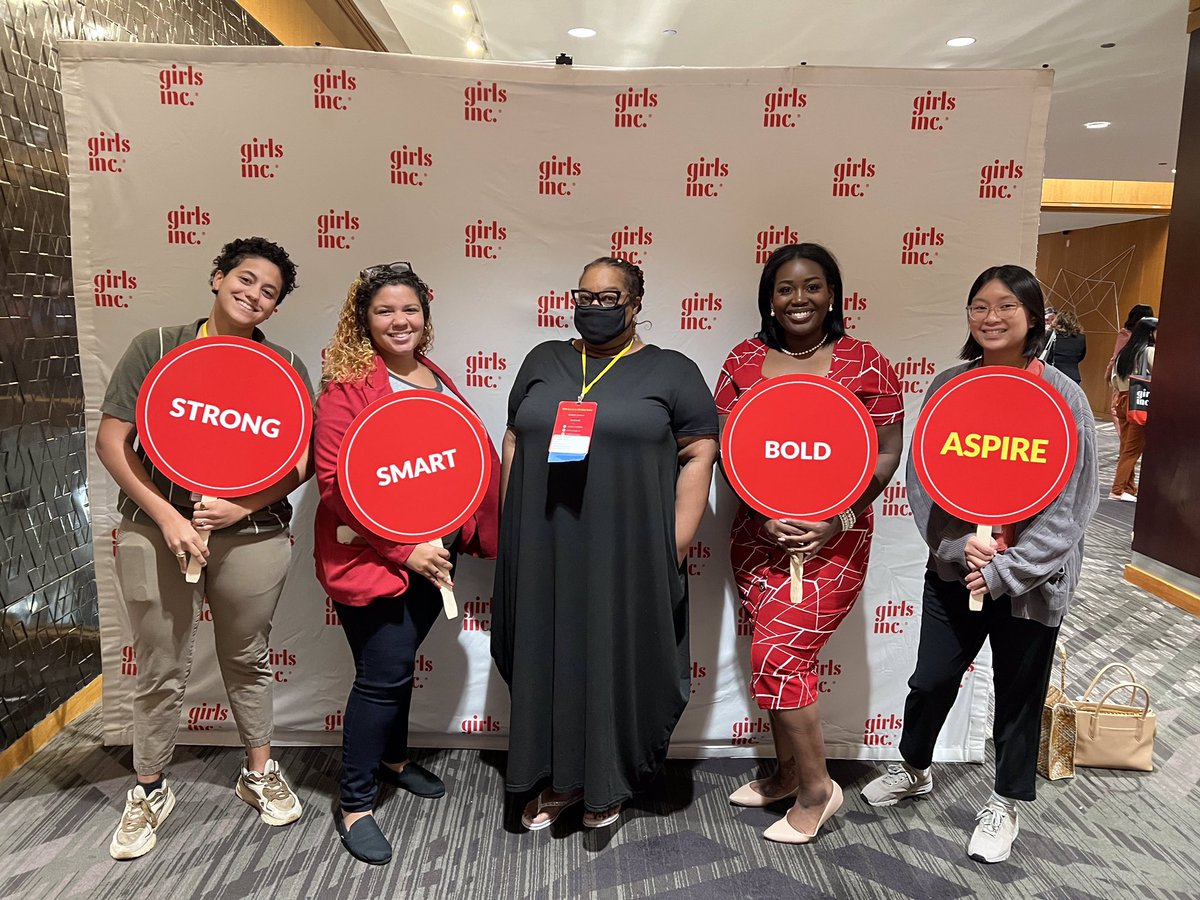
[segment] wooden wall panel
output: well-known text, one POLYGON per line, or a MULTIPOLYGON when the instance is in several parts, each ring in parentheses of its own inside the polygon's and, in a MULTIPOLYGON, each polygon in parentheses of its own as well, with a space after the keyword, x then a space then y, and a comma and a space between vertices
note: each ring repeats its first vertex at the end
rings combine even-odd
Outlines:
POLYGON ((1115 345, 1116 334, 1133 304, 1148 303, 1158 312, 1163 280, 1163 270, 1169 221, 1157 218, 1093 228, 1040 235, 1037 272, 1049 305, 1073 310, 1080 319, 1087 335, 1088 353, 1080 368, 1083 387, 1095 412, 1104 416, 1109 409, 1110 389, 1102 377, 1115 345))

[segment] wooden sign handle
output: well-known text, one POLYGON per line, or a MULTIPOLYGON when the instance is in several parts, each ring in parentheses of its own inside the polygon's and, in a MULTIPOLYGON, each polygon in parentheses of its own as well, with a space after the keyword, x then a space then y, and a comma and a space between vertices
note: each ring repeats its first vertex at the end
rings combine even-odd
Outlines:
MULTIPOLYGON (((981 611, 983 607, 983 600, 986 590, 975 593, 971 593, 969 600, 969 609, 976 612, 981 611)), ((987 542, 991 540, 992 536, 992 527, 988 525, 977 525, 976 532, 976 536, 980 541, 987 542)))
POLYGON ((802 601, 802 585, 804 569, 804 553, 794 551, 790 553, 790 570, 791 574, 790 589, 790 600, 792 604, 800 604, 802 601))
MULTIPOLYGON (((442 598, 443 606, 447 619, 455 619, 458 615, 458 609, 455 597, 452 588, 443 585, 439 585, 439 590, 442 598)), ((440 549, 444 547, 442 540, 438 538, 427 543, 433 546, 440 549)))
MULTIPOLYGON (((202 557, 191 556, 188 565, 185 577, 186 582, 194 584, 198 582, 203 566, 202 557)), ((211 529, 204 529, 199 532, 202 544, 206 547, 208 546, 211 529)), ((200 497, 201 504, 207 504, 214 501, 217 498, 210 496, 204 495, 200 497)))

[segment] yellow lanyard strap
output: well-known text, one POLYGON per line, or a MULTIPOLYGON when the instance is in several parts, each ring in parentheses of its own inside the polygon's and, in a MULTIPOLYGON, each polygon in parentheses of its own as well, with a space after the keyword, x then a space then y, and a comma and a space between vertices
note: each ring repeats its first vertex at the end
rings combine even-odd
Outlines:
POLYGON ((588 383, 586 372, 586 362, 587 358, 586 345, 581 352, 583 380, 582 381, 582 388, 578 398, 578 402, 582 402, 586 395, 615 364, 621 358, 629 351, 636 339, 634 336, 629 343, 620 353, 615 356, 592 382, 588 383))
POLYGON ((197 336, 200 338, 205 338, 208 336, 207 325, 207 319, 202 325, 197 336))

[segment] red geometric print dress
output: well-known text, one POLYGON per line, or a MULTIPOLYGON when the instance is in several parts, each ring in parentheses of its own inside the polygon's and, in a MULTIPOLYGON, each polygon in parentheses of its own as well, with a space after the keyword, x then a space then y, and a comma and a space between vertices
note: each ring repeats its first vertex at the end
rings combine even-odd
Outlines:
MULTIPOLYGON (((805 563, 801 604, 790 601, 790 566, 788 553, 764 538, 748 507, 742 502, 733 522, 731 533, 731 560, 737 587, 753 625, 751 654, 752 692, 761 709, 796 709, 816 702, 818 654, 854 604, 863 587, 869 559, 873 527, 873 510, 869 507, 850 530, 837 535, 805 563)), ((892 366, 871 344, 843 336, 834 343, 829 378, 850 390, 861 400, 877 427, 903 422, 903 404, 899 380, 892 366)), ((768 348, 761 340, 752 337, 733 348, 723 366, 717 382, 715 398, 719 414, 729 414, 741 394, 763 380, 762 368, 768 348)))

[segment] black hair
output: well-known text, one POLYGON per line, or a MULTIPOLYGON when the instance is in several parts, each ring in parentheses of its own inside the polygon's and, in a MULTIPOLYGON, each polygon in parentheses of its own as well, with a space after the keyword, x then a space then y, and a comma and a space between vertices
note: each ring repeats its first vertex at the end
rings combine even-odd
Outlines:
MULTIPOLYGON (((1046 336, 1044 295, 1035 275, 1020 265, 1006 264, 985 269, 975 280, 967 296, 968 308, 979 291, 990 281, 999 280, 1010 290, 1026 310, 1031 320, 1022 355, 1027 359, 1035 359, 1044 347, 1046 336)), ((960 351, 959 358, 965 360, 976 360, 982 357, 983 349, 968 331, 968 336, 960 351)))
POLYGON ((641 268, 626 260, 613 257, 600 257, 585 265, 583 272, 585 273, 593 267, 601 265, 616 268, 622 273, 626 283, 626 290, 631 296, 633 300, 640 300, 644 294, 644 274, 641 268))
POLYGON ((1139 321, 1146 317, 1155 315, 1153 309, 1150 305, 1144 304, 1136 304, 1130 310, 1124 325, 1124 328, 1131 331, 1139 321))
POLYGON ((1140 319, 1134 326, 1129 340, 1118 355, 1114 365, 1114 370, 1121 378, 1126 379, 1133 373, 1139 357, 1144 352, 1146 348, 1155 344, 1158 319, 1151 316, 1147 316, 1140 319))
POLYGON ((254 236, 247 238, 238 238, 224 245, 218 255, 213 261, 213 268, 210 274, 210 282, 219 273, 226 275, 248 258, 261 258, 276 265, 281 274, 282 282, 279 294, 276 300, 276 307, 297 287, 297 267, 283 247, 263 237, 254 236))
POLYGON ((758 294, 758 307, 760 314, 760 330, 756 336, 772 349, 783 350, 783 340, 779 323, 771 314, 777 274, 780 268, 790 262, 801 259, 809 260, 818 264, 821 268, 832 295, 832 302, 823 322, 823 330, 827 338, 837 339, 845 335, 843 304, 843 281, 837 261, 824 246, 814 243, 800 243, 781 246, 774 251, 768 259, 761 273, 758 294))
POLYGON ((420 304, 425 324, 425 336, 418 352, 424 354, 432 346, 433 336, 433 329, 430 306, 432 297, 428 286, 414 271, 400 272, 390 269, 385 269, 371 273, 365 278, 360 276, 353 285, 356 323, 362 335, 369 338, 371 333, 368 318, 370 305, 376 294, 385 286, 406 286, 413 290, 420 304))

